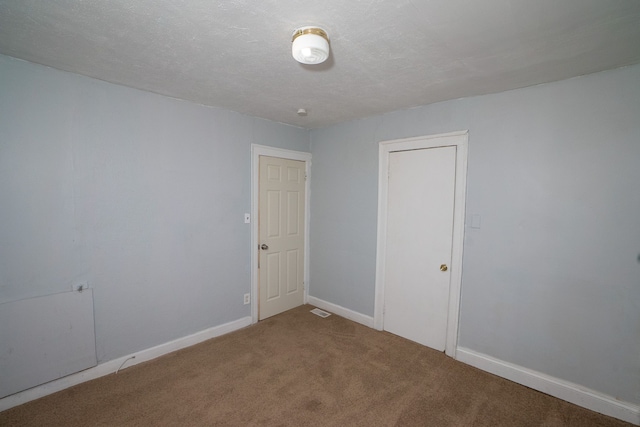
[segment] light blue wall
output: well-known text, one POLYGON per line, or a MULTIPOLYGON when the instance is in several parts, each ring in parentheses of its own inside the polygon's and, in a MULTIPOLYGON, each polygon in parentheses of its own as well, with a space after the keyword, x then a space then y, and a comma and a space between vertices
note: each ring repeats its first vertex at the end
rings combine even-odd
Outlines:
POLYGON ((312 131, 313 175, 311 186, 311 237, 310 295, 367 315, 373 316, 377 207, 378 141, 464 130, 469 130, 469 155, 466 209, 468 220, 473 214, 481 215, 481 229, 466 228, 465 234, 459 346, 588 387, 629 402, 640 403, 640 117, 640 65, 545 85, 420 107, 312 131))
MULTIPOLYGON (((311 295, 367 315, 373 315, 377 205, 378 141, 466 129, 470 130, 467 213, 482 215, 481 230, 466 229, 459 345, 632 402, 640 404, 640 192, 640 65, 560 82, 499 94, 446 102, 352 122, 310 132, 313 157, 311 192, 311 295)), ((256 143, 309 152, 308 131, 122 87, 0 56, 0 302, 67 290, 85 279, 94 290, 98 360, 103 362, 251 314, 241 298, 250 288, 250 230, 241 217, 250 210, 250 143, 256 143)))
POLYGON ((86 280, 94 291, 97 355, 100 363, 249 315, 249 306, 243 305, 243 294, 250 291, 250 226, 243 223, 243 214, 250 211, 251 143, 309 152, 308 131, 223 110, 201 106, 87 78, 0 55, 0 302, 70 290, 73 284, 86 280))

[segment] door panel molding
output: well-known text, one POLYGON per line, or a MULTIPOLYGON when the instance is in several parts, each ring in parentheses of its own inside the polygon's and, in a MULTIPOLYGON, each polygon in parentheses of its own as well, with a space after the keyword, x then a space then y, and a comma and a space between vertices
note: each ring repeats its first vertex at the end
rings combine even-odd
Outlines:
POLYGON ((306 182, 304 178, 306 166, 305 162, 269 156, 259 156, 260 169, 259 188, 259 215, 258 222, 260 251, 259 249, 258 310, 259 321, 304 304, 304 230, 302 226, 305 217, 304 202, 306 182))
POLYGON ((468 131, 455 132, 379 142, 378 210, 376 271, 374 318, 374 329, 383 330, 384 322, 384 288, 386 249, 389 157, 391 152, 451 146, 456 147, 456 160, 454 206, 454 218, 452 242, 451 272, 445 353, 451 357, 455 357, 458 335, 458 327, 461 289, 466 187, 468 144, 468 131))
POLYGON ((267 156, 293 160, 304 161, 306 177, 305 190, 304 251, 304 303, 308 302, 309 266, 309 229, 310 205, 311 153, 297 151, 278 148, 255 144, 251 144, 251 320, 251 324, 258 323, 258 243, 259 237, 258 232, 259 214, 258 210, 259 204, 259 160, 260 156, 267 156))

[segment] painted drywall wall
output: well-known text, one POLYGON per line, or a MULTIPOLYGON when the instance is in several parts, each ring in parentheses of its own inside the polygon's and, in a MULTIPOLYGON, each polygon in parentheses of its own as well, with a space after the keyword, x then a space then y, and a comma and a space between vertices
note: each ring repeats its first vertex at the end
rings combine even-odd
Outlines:
POLYGON ((243 304, 243 294, 250 291, 250 226, 243 223, 243 214, 250 211, 251 143, 309 152, 308 131, 223 110, 201 106, 79 76, 0 55, 0 302, 71 290, 72 286, 87 281, 94 294, 97 356, 100 363, 250 315, 250 306, 243 304))
POLYGON ((640 65, 498 94, 444 102, 311 131, 313 162, 310 241, 310 295, 367 315, 373 316, 377 206, 377 150, 379 141, 463 130, 469 130, 469 156, 459 345, 484 354, 569 381, 633 403, 640 403, 640 190, 640 65), (481 216, 480 229, 469 227, 472 214, 481 216))

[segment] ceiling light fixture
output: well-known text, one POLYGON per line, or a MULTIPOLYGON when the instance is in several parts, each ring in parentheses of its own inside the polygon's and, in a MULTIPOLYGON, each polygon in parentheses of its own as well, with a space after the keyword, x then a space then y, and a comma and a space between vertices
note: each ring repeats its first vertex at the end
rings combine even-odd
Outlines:
POLYGON ((292 38, 292 55, 297 61, 303 64, 319 64, 323 62, 328 58, 330 49, 328 36, 325 30, 318 27, 308 26, 296 29, 293 33, 292 38))

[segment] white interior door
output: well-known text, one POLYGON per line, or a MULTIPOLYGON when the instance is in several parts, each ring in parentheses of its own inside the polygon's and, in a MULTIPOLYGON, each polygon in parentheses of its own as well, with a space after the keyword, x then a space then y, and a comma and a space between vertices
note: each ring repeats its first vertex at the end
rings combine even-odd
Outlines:
POLYGON ((444 351, 447 339, 447 324, 449 305, 454 214, 454 203, 456 168, 456 146, 441 147, 391 152, 389 156, 384 293, 384 330, 388 331, 440 351, 444 351))
POLYGON ((266 156, 260 156, 259 163, 259 264, 259 319, 261 320, 303 304, 304 300, 304 256, 305 162, 266 156))

